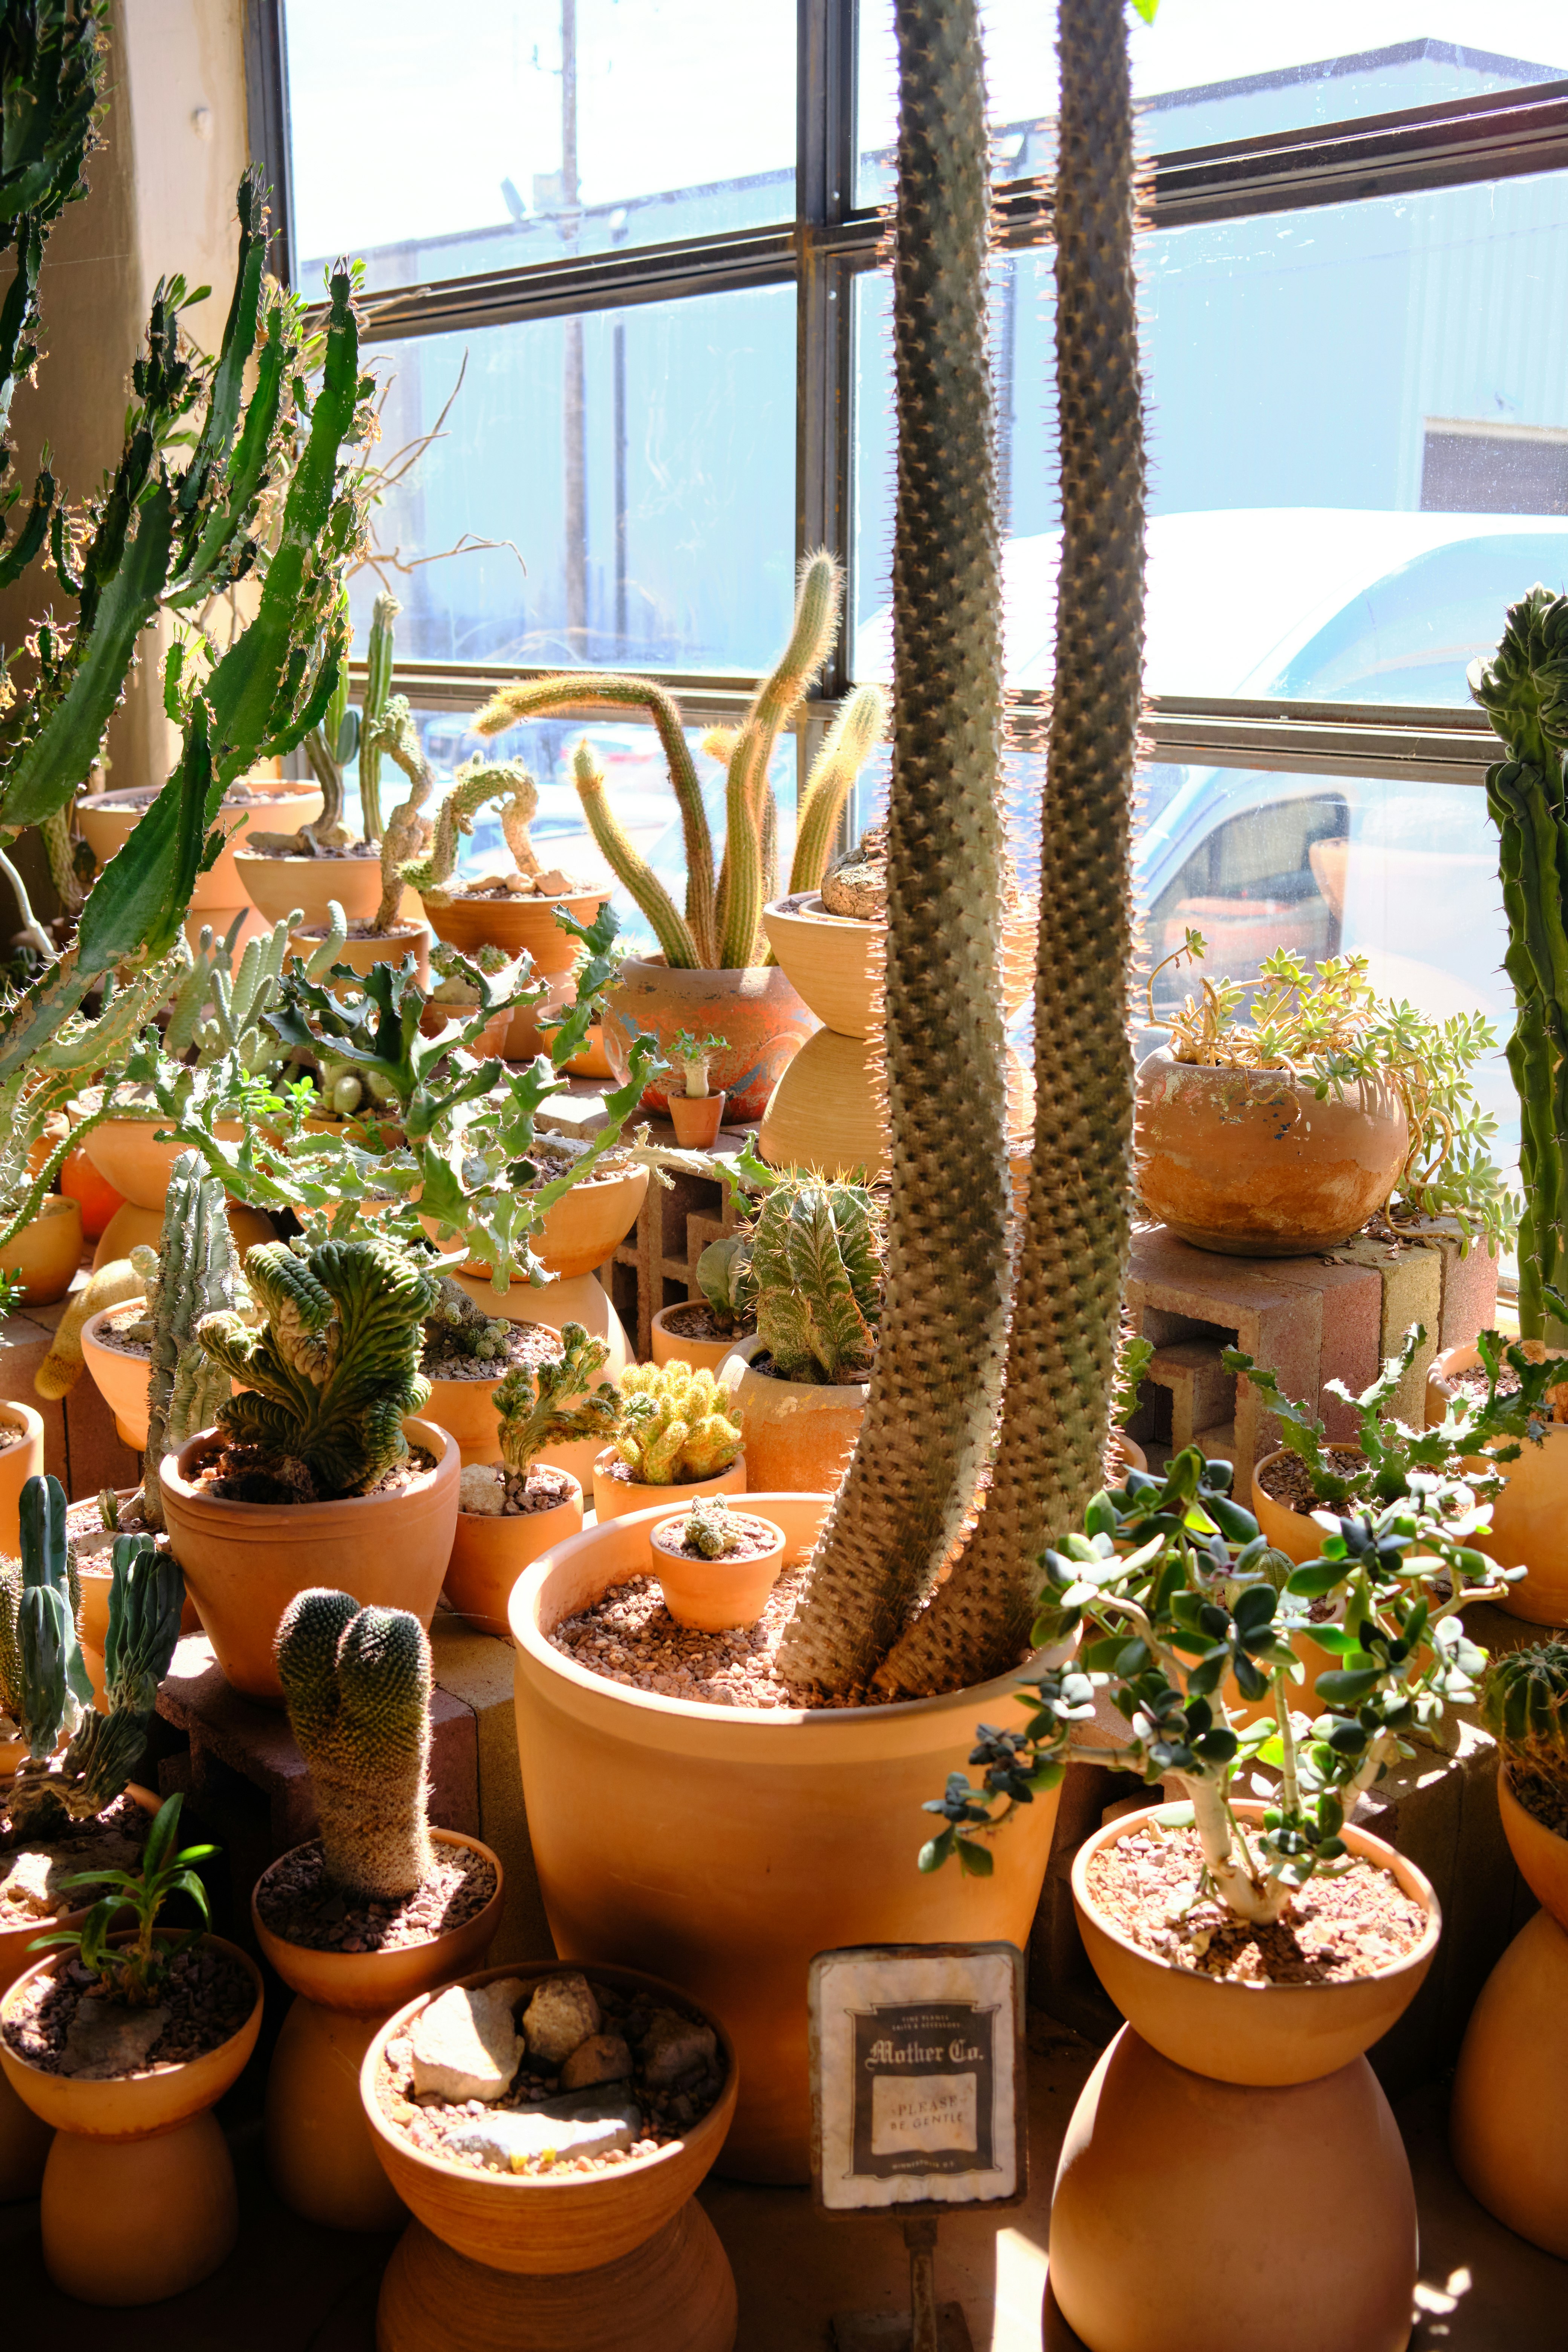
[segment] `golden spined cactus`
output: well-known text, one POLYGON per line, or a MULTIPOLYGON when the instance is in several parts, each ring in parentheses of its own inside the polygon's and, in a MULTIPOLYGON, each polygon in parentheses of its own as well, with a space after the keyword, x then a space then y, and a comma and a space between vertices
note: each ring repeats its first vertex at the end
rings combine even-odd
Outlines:
POLYGON ((328 1878, 355 1899, 397 1899, 415 1892, 430 1872, 434 1859, 426 1823, 431 1663, 428 1641, 417 1619, 407 1611, 359 1605, 348 1593, 315 1587, 297 1594, 280 1620, 274 1653, 292 1731, 310 1773, 328 1878))
POLYGON ((742 1429, 727 1412, 727 1401, 710 1371, 674 1361, 660 1365, 633 1365, 620 1378, 621 1420, 613 1447, 637 1483, 652 1486, 684 1484, 710 1478, 728 1469, 741 1452, 742 1429))

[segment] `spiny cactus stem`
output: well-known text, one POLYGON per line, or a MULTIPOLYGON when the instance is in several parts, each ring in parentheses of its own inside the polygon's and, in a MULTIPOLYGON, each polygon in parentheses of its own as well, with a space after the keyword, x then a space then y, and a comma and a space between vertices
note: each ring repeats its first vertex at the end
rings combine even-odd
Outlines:
POLYGON ((863 685, 844 701, 814 761, 797 814, 795 847, 790 882, 791 895, 820 888, 846 799, 868 758, 882 738, 886 724, 886 700, 879 688, 863 685))
POLYGON ((574 782, 594 840, 608 865, 648 921, 670 968, 699 968, 698 943, 668 893, 626 835, 609 805, 604 778, 586 742, 578 744, 574 758, 574 782))

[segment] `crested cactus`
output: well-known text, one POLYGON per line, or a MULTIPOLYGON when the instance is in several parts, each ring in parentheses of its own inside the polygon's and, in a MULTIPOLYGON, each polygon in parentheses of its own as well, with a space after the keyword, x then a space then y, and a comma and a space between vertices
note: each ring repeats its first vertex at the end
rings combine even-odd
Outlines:
POLYGON ((190 1150, 178 1156, 171 1174, 158 1252, 133 1249, 132 1263, 147 1281, 145 1328, 153 1348, 148 1389, 149 1416, 142 1513, 145 1526, 159 1530, 164 1526, 159 1466, 166 1452, 176 1452, 192 1435, 212 1424, 230 1392, 229 1375, 206 1351, 195 1335, 202 1318, 240 1308, 247 1296, 227 1221, 225 1190, 218 1179, 205 1174, 199 1154, 190 1150))
POLYGON ((266 1320, 260 1332, 251 1331, 233 1311, 205 1315, 196 1324, 196 1337, 210 1357, 245 1388, 220 1406, 216 1419, 233 1448, 253 1449, 258 1462, 301 1499, 323 1499, 363 1492, 407 1452, 401 1422, 426 1402, 430 1386, 418 1371, 422 1322, 436 1302, 436 1284, 398 1249, 375 1238, 325 1242, 300 1258, 285 1243, 264 1244, 249 1253, 246 1277, 266 1320))
POLYGON ((728 1469, 740 1453, 742 1433, 739 1423, 730 1418, 726 1398, 710 1372, 673 1360, 661 1365, 630 1365, 620 1378, 620 1424, 611 1444, 636 1484, 663 1486, 708 1479, 728 1469))
POLYGON ((523 1477, 543 1446, 611 1438, 620 1419, 621 1401, 614 1385, 605 1381, 589 1389, 608 1359, 606 1343, 590 1337, 583 1325, 569 1321, 561 1330, 562 1355, 535 1368, 519 1364, 510 1369, 494 1394, 502 1458, 510 1472, 523 1477))
POLYGON ((538 795, 535 780, 520 762, 487 763, 478 755, 459 768, 437 814, 428 856, 404 868, 404 881, 437 906, 449 899, 448 885, 456 867, 458 839, 472 834, 474 814, 490 801, 500 801, 502 829, 519 872, 532 877, 542 870, 529 836, 529 826, 537 812, 538 795))
POLYGON ((856 1184, 791 1178, 775 1184, 762 1202, 751 1239, 749 1281, 759 1337, 784 1379, 814 1383, 839 1384, 865 1380, 872 1366, 881 1310, 882 1276, 878 1204, 870 1192, 856 1184))
POLYGON ((1504 1765, 1521 1803, 1536 1792, 1531 1783, 1542 1784, 1551 1807, 1560 1817, 1548 1825, 1568 1834, 1568 1642, 1552 1640, 1495 1657, 1487 1668, 1480 1693, 1480 1720, 1498 1742, 1504 1765))
POLYGON ((435 781, 406 696, 390 697, 381 715, 363 728, 361 740, 376 753, 388 755, 410 781, 410 793, 388 816, 381 840, 382 895, 372 927, 374 933, 384 936, 395 924, 407 869, 427 845, 433 829, 430 821, 420 814, 433 790, 435 781))
POLYGON ((429 1643, 416 1616, 397 1609, 359 1606, 351 1595, 316 1587, 297 1594, 278 1626, 275 1654, 291 1728, 307 1765, 316 1800, 327 1879, 346 1895, 359 1900, 396 1900, 414 1893, 429 1874, 434 1859, 426 1822, 431 1665, 429 1643))

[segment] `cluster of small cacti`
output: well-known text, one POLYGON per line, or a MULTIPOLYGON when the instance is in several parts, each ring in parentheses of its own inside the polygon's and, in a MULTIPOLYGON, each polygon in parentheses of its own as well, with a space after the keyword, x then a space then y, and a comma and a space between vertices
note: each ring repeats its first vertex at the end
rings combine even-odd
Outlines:
POLYGON ((721 1496, 700 1497, 690 1506, 680 1532, 685 1547, 710 1559, 724 1557, 737 1549, 742 1538, 741 1523, 721 1496))
POLYGON ((235 945, 246 915, 237 915, 227 934, 220 939, 204 925, 189 966, 172 999, 163 1043, 170 1055, 184 1059, 194 1053, 196 1067, 209 1067, 232 1055, 241 1071, 256 1076, 281 1060, 283 1048, 266 1019, 281 999, 283 967, 289 954, 289 932, 300 913, 279 921, 269 933, 249 939, 235 962, 235 945))
POLYGON ((1552 1640, 1494 1657, 1487 1669, 1480 1694, 1480 1714, 1484 1726, 1497 1740, 1510 1775, 1531 1776, 1547 1784, 1562 1806, 1568 1806, 1568 1641, 1552 1640))
POLYGON ((739 1423, 730 1417, 726 1397, 710 1372, 673 1360, 661 1365, 630 1365, 620 1376, 619 1424, 611 1444, 636 1484, 665 1486, 710 1478, 728 1469, 740 1452, 743 1435, 739 1423))
POLYGON ((500 1364, 508 1357, 512 1326, 505 1319, 487 1316, 464 1289, 448 1276, 437 1276, 437 1297, 424 1322, 426 1351, 428 1356, 457 1355, 481 1362, 500 1364))
POLYGON ((750 1239, 749 1294, 753 1302, 758 1336, 784 1379, 837 1385, 864 1380, 875 1356, 882 1298, 881 1210, 876 1196, 862 1185, 790 1175, 778 1181, 762 1202, 750 1239))
POLYGON ((428 1641, 416 1617, 398 1609, 360 1606, 348 1593, 315 1587, 295 1596, 279 1624, 274 1654, 291 1728, 310 1774, 328 1880, 354 1899, 397 1899, 414 1892, 431 1872, 433 1855, 426 1821, 431 1662, 428 1641))
POLYGON ((132 1253, 132 1263, 147 1283, 145 1315, 132 1330, 151 1341, 152 1354, 148 1387, 149 1419, 142 1495, 142 1521, 153 1529, 164 1526, 159 1466, 164 1455, 212 1423, 230 1391, 229 1375, 206 1351, 195 1334, 204 1317, 247 1308, 248 1299, 227 1221, 226 1193, 219 1179, 205 1174, 198 1154, 185 1150, 176 1159, 170 1177, 158 1252, 139 1244, 132 1253))

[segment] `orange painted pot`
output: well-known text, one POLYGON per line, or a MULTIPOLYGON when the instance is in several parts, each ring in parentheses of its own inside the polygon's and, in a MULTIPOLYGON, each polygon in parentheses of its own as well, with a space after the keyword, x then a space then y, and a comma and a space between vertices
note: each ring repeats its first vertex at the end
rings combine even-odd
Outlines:
POLYGON ((110 1406, 122 1443, 138 1453, 145 1450, 148 1436, 150 1361, 108 1347, 99 1334, 108 1318, 123 1311, 124 1301, 119 1306, 99 1311, 83 1325, 80 1336, 82 1353, 89 1375, 110 1406))
MULTIPOLYGON (((710 1061, 710 1085, 728 1095, 728 1120, 737 1126, 759 1119, 782 1073, 818 1024, 779 967, 756 966, 736 970, 670 970, 660 957, 643 961, 627 958, 605 1001, 605 1050, 615 1076, 623 1080, 627 1073, 626 1052, 634 1034, 651 1033, 665 1049, 681 1031, 721 1036, 727 1043, 710 1061)), ((641 1102, 650 1111, 668 1116, 668 1095, 665 1078, 646 1087, 641 1102)))
POLYGON ((683 1550, 686 1514, 684 1509, 656 1524, 650 1538, 652 1564, 669 1613, 679 1625, 716 1633, 752 1625, 760 1616, 783 1568, 784 1547, 784 1531, 752 1513, 741 1515, 744 1523, 773 1538, 767 1551, 744 1558, 692 1558, 683 1550))
POLYGON ((724 1360, 741 1343, 746 1333, 715 1339, 687 1339, 670 1330, 667 1319, 679 1311, 679 1307, 661 1309, 651 1318, 650 1334, 651 1361, 656 1365, 669 1361, 683 1361, 694 1369, 709 1369, 716 1373, 724 1360))
POLYGON ((594 1506, 599 1525, 642 1511, 660 1502, 668 1513, 673 1506, 712 1495, 743 1493, 747 1486, 747 1460, 743 1450, 725 1470, 708 1478, 660 1487, 615 1476, 612 1466, 617 1459, 613 1447, 606 1446, 596 1454, 593 1466, 594 1506))
POLYGON ((284 1696, 272 1654, 277 1626, 289 1601, 303 1589, 323 1585, 349 1592, 359 1602, 406 1609, 428 1630, 449 1559, 458 1512, 459 1449, 445 1429, 410 1415, 402 1423, 405 1439, 435 1455, 436 1467, 417 1475, 403 1492, 291 1506, 251 1505, 205 1494, 194 1482, 203 1461, 222 1449, 222 1433, 215 1428, 201 1432, 159 1466, 169 1538, 223 1672, 235 1689, 261 1703, 281 1707, 284 1696))
POLYGON ((837 1493, 860 1429, 870 1382, 824 1385, 780 1380, 752 1370, 752 1358, 764 1350, 760 1336, 736 1342, 722 1360, 717 1377, 729 1400, 729 1411, 741 1421, 752 1483, 756 1489, 837 1493))
MULTIPOLYGON (((400 966, 408 955, 414 955, 417 982, 426 990, 430 983, 429 958, 430 934, 427 925, 401 919, 384 936, 347 937, 334 958, 334 965, 346 965, 362 977, 381 962, 400 966)), ((289 934, 289 947, 295 958, 303 965, 319 949, 328 935, 325 922, 304 923, 289 934)), ((350 982, 328 982, 333 993, 342 996, 349 993, 350 982)))
POLYGON ((19 1551, 19 1496, 27 1478, 44 1474, 44 1428, 40 1413, 25 1403, 0 1400, 0 1553, 15 1559, 19 1551))
POLYGON ((1364 1080, 1322 1101, 1288 1072, 1213 1067, 1180 1063, 1162 1045, 1140 1064, 1136 1082, 1135 1171, 1140 1193, 1151 1213, 1190 1244, 1222 1254, 1260 1256, 1307 1255, 1343 1244, 1388 1199, 1410 1147, 1404 1108, 1392 1092, 1364 1080))
POLYGON ((437 938, 467 952, 486 943, 499 946, 510 957, 525 951, 531 956, 535 972, 542 976, 571 972, 579 950, 578 942, 555 923, 556 908, 563 908, 582 926, 590 926, 613 893, 608 888, 558 897, 469 898, 458 893, 444 902, 425 900, 425 917, 437 938))
MULTIPOLYGON (((246 895, 269 925, 296 916, 302 924, 326 926, 330 903, 339 903, 349 924, 374 919, 383 890, 380 860, 376 855, 349 858, 291 856, 240 850, 235 856, 236 873, 246 895)), ((421 911, 416 893, 405 893, 413 903, 399 909, 411 919, 421 919, 421 911)))
POLYGON ((83 1233, 86 1240, 97 1242, 118 1209, 124 1205, 124 1197, 102 1176, 84 1147, 79 1146, 62 1162, 59 1180, 61 1194, 78 1201, 81 1210, 83 1233))
POLYGON ((44 1198, 37 1214, 0 1248, 0 1270, 24 1283, 23 1300, 26 1306, 49 1306, 65 1297, 81 1261, 84 1246, 79 1202, 54 1193, 44 1198))
MULTIPOLYGON (((591 1177, 574 1185, 548 1210, 531 1247, 548 1275, 569 1279, 591 1275, 608 1262, 640 1214, 651 1175, 647 1166, 632 1166, 601 1177, 591 1177)), ((491 1270, 489 1259, 470 1255, 462 1260, 462 1272, 474 1277, 488 1277, 491 1270)), ((422 1226, 433 1241, 443 1237, 437 1220, 421 1216, 422 1226)))
POLYGON ((447 1603, 464 1616, 475 1630, 503 1641, 510 1639, 507 1610, 512 1590, 526 1568, 553 1545, 581 1532, 584 1520, 584 1491, 576 1477, 570 1478, 570 1493, 553 1508, 525 1514, 494 1517, 459 1510, 444 1589, 447 1603))
MULTIPOLYGON (((1020 1811, 994 1877, 979 1881, 917 1871, 926 1798, 968 1761, 978 1721, 1022 1728, 1016 1675, 938 1698, 865 1708, 750 1710, 673 1698, 610 1682, 554 1649, 551 1631, 616 1584, 651 1570, 650 1532, 669 1511, 664 1507, 616 1519, 560 1545, 528 1570, 512 1594, 518 1736, 531 1843, 554 1946, 563 1959, 584 1965, 638 1954, 724 2021, 741 2058, 740 2105, 721 2168, 741 2179, 798 2183, 809 2179, 808 1961, 817 1951, 842 1945, 998 1939, 1026 1945, 1051 1843, 1056 1791, 1020 1811)), ((827 1506, 820 1496, 750 1493, 746 1505, 784 1530, 788 1565, 810 1553, 827 1506)))
MULTIPOLYGON (((1528 1573, 1521 1582, 1510 1586, 1497 1605, 1515 1616, 1542 1626, 1568 1627, 1568 1423, 1547 1423, 1539 1445, 1524 1440, 1516 1461, 1490 1464, 1505 1482, 1492 1502, 1490 1526, 1470 1539, 1502 1567, 1526 1566, 1528 1573)), ((1427 1383, 1427 1425, 1442 1423, 1453 1378, 1479 1365, 1479 1351, 1471 1345, 1447 1349, 1436 1360, 1427 1383)))
POLYGON ((1563 2260, 1568 2260, 1568 1936, 1550 1910, 1534 1913, 1496 1965, 1471 2014, 1458 2062, 1449 2109, 1449 2148, 1461 2179, 1479 2202, 1516 2233, 1563 2260))

